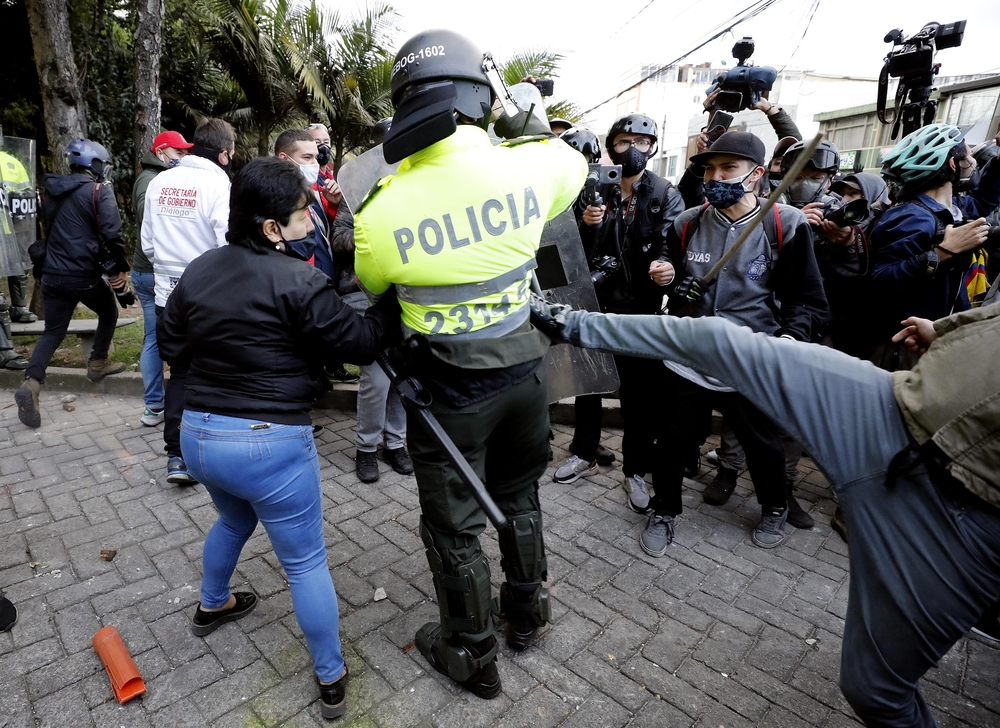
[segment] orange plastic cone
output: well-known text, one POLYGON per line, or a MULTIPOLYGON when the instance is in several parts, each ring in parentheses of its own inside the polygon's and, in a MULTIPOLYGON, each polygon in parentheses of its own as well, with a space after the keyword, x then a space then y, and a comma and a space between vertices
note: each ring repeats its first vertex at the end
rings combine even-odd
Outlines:
POLYGON ((135 697, 146 693, 145 685, 137 668, 116 627, 112 626, 106 626, 97 632, 92 641, 94 649, 102 661, 109 676, 118 703, 123 704, 135 697))

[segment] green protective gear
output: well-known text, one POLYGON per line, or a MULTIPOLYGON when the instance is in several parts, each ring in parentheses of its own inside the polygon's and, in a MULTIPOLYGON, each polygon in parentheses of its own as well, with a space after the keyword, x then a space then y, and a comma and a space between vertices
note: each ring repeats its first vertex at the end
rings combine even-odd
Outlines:
POLYGON ((508 583, 516 586, 540 583, 547 578, 547 564, 544 549, 542 529, 542 515, 539 509, 515 514, 507 514, 508 526, 498 531, 498 537, 501 554, 501 566, 507 578, 508 583))
POLYGON ((904 137, 888 154, 883 161, 882 174, 889 181, 904 184, 909 184, 931 176, 945 164, 952 148, 963 141, 964 134, 957 126, 945 124, 932 124, 921 128, 904 137))
POLYGON ((480 657, 475 657, 467 646, 449 642, 445 636, 443 628, 438 623, 427 623, 416 632, 415 644, 427 661, 438 670, 445 673, 456 682, 465 682, 496 658, 499 650, 499 641, 493 640, 492 648, 480 657))
POLYGON ((522 595, 526 592, 522 589, 517 590, 522 594, 516 595, 510 585, 505 583, 500 586, 500 611, 510 620, 516 616, 523 616, 528 618, 537 626, 541 626, 549 622, 551 618, 551 607, 549 597, 549 590, 538 583, 535 589, 525 602, 522 595))
POLYGON ((492 593, 489 563, 477 545, 472 558, 463 561, 455 551, 439 547, 435 528, 421 516, 420 525, 420 535, 424 543, 438 601, 442 633, 445 639, 455 638, 464 644, 475 644, 493 635, 493 624, 491 610, 492 593))

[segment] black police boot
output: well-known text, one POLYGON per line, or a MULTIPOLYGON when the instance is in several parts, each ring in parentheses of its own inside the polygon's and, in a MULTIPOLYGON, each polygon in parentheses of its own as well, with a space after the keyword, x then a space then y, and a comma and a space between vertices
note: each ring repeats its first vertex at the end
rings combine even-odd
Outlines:
POLYGON ((495 698, 501 693, 502 687, 496 661, 498 646, 496 637, 492 636, 476 644, 470 645, 461 645, 450 642, 443 637, 439 623, 430 622, 419 628, 414 642, 427 662, 439 672, 450 677, 464 688, 478 697, 485 699, 495 698))
POLYGON ((520 585, 502 584, 500 598, 501 610, 506 618, 507 624, 506 640, 509 647, 518 652, 525 650, 535 641, 538 627, 548 621, 549 613, 548 591, 539 584, 528 584, 520 585))

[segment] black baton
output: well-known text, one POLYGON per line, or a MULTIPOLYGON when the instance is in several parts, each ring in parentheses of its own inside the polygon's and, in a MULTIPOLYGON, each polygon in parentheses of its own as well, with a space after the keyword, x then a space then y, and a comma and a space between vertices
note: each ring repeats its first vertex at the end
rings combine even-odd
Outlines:
POLYGON ((395 386, 408 413, 418 418, 432 438, 444 452, 446 456, 489 519, 498 530, 507 527, 507 518, 493 500, 479 477, 429 409, 432 399, 430 392, 417 380, 411 376, 404 377, 399 374, 384 352, 380 352, 376 360, 380 366, 395 386))

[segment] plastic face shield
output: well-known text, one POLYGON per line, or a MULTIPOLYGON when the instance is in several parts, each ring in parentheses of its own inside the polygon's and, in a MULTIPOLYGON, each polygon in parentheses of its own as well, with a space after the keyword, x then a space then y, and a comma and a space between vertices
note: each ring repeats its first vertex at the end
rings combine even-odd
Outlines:
POLYGON ((504 113, 509 117, 515 116, 519 111, 517 104, 515 103, 491 54, 485 53, 482 68, 494 92, 495 101, 493 108, 495 114, 504 113))

